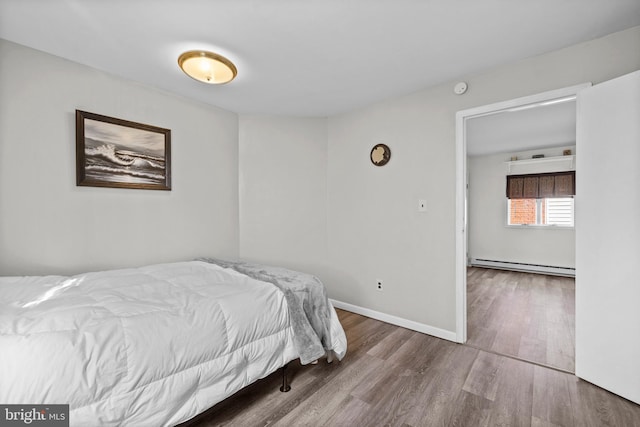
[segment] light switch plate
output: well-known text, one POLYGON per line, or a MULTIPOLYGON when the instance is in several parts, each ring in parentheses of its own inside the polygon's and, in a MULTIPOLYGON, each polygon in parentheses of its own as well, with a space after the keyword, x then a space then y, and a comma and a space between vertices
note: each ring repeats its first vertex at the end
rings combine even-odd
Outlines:
POLYGON ((418 202, 418 212, 425 212, 427 211, 427 207, 426 203, 427 203, 425 199, 419 199, 418 202))

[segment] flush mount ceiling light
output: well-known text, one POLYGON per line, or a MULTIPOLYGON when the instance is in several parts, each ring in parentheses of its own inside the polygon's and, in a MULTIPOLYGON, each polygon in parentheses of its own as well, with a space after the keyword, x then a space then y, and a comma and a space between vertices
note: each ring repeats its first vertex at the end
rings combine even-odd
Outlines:
POLYGON ((178 57, 178 63, 180 67, 186 74, 194 79, 205 83, 214 84, 222 84, 227 83, 234 79, 237 74, 237 70, 234 64, 226 58, 220 55, 206 51, 194 50, 185 52, 178 57))

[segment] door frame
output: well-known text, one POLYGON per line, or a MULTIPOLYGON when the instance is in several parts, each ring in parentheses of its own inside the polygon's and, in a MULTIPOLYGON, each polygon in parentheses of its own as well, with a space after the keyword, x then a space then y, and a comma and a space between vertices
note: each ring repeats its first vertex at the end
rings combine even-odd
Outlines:
POLYGON ((459 111, 456 114, 456 211, 455 254, 456 320, 456 341, 464 344, 467 340, 467 251, 468 204, 467 197, 467 149, 466 120, 499 113, 504 111, 538 106, 560 98, 575 97, 580 90, 592 86, 592 82, 577 85, 490 104, 459 111))

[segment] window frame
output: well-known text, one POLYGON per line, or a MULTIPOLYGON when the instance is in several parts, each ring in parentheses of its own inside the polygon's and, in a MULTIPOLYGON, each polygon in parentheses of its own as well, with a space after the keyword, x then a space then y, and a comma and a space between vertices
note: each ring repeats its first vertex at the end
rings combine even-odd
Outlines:
POLYGON ((541 205, 546 198, 541 198, 531 199, 536 201, 536 224, 511 224, 509 223, 511 216, 511 200, 524 200, 522 199, 512 199, 506 198, 506 205, 505 227, 523 229, 527 228, 552 229, 572 230, 575 229, 575 196, 569 198, 573 199, 572 205, 573 225, 544 224, 540 224, 542 217, 542 212, 541 205))

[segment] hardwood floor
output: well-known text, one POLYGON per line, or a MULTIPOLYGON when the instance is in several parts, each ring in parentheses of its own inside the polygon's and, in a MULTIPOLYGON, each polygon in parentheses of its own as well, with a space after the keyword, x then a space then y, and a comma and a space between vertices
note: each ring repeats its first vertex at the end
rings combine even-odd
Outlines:
POLYGON ((572 278, 471 267, 467 274, 468 339, 467 344, 481 349, 511 356, 575 373, 575 280, 572 278))
POLYGON ((293 388, 288 394, 278 391, 281 377, 277 372, 257 382, 217 405, 190 425, 200 427, 223 426, 397 426, 401 427, 444 426, 640 426, 640 406, 621 398, 569 374, 443 340, 338 309, 339 317, 347 335, 349 349, 343 361, 329 364, 322 360, 316 365, 301 366, 297 363, 290 363, 289 372, 293 388))

